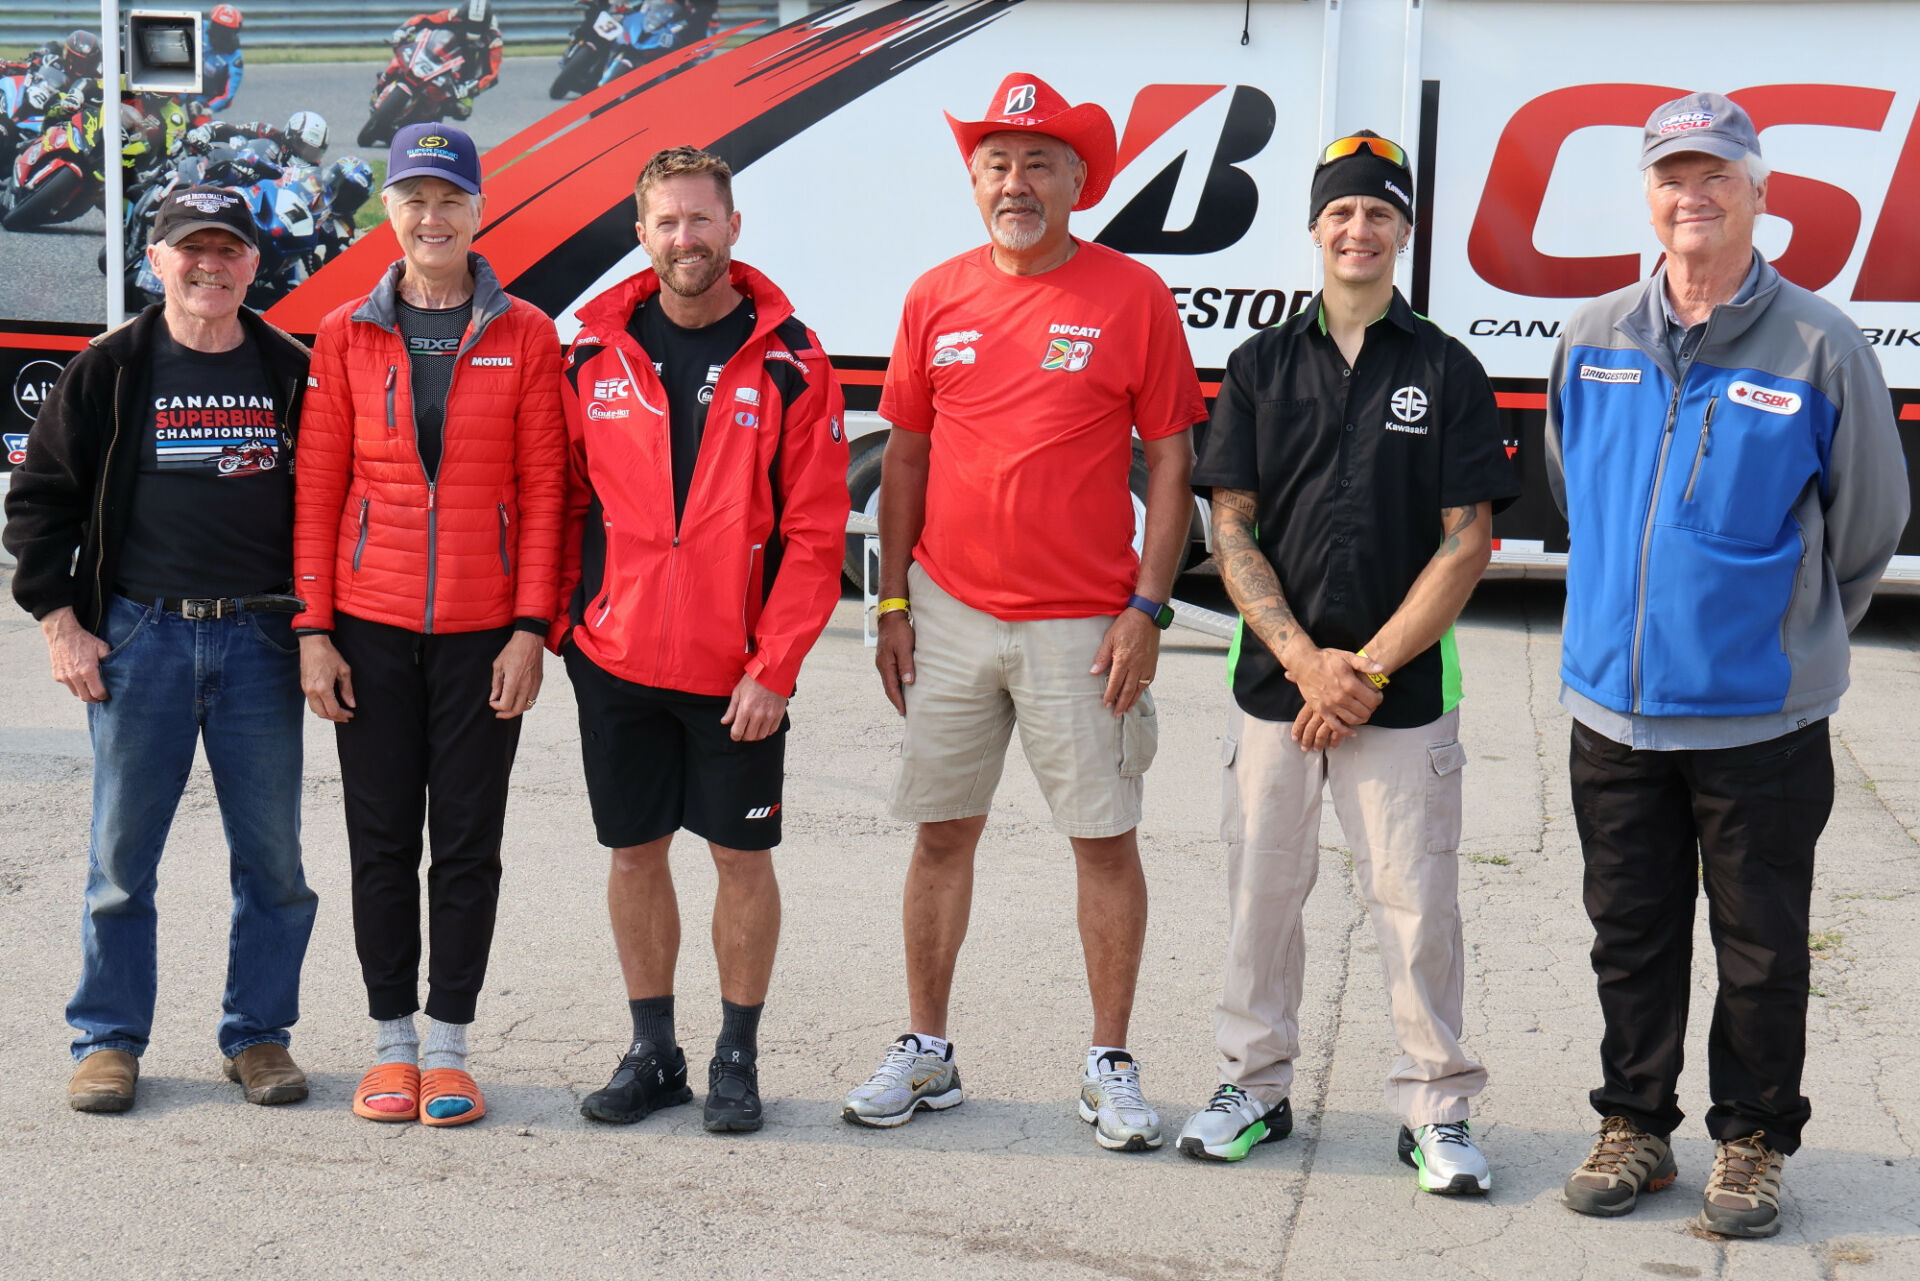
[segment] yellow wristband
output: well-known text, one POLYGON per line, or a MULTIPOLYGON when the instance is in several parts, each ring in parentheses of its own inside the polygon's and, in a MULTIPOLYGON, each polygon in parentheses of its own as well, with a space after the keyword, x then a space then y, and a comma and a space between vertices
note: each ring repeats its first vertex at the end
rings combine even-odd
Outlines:
MULTIPOLYGON (((1383 673, 1363 673, 1361 674, 1377 689, 1384 689, 1390 682, 1389 677, 1383 673)), ((1368 657, 1363 649, 1356 652, 1357 656, 1364 658, 1368 657)))
POLYGON ((910 614, 910 602, 905 598, 889 598, 878 601, 876 617, 883 617, 893 612, 900 612, 910 614))

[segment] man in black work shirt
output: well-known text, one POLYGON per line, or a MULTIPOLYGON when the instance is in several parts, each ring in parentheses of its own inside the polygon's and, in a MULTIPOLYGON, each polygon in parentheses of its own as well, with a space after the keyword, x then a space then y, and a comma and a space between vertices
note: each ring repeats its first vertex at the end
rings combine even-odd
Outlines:
POLYGON ((15 598, 42 622, 54 676, 86 704, 95 762, 81 979, 65 1014, 77 1031, 68 1102, 79 1111, 122 1111, 133 1105, 139 1057, 147 1048, 156 999, 154 891, 158 861, 199 744, 205 744, 232 861, 230 963, 217 1039, 230 1077, 262 1105, 304 1100, 308 1084, 286 1049, 298 1010, 298 982, 318 900, 304 882, 298 833, 302 761, 300 692, 291 580, 293 417, 308 369, 306 349, 240 305, 259 262, 253 220, 243 198, 227 188, 193 187, 168 196, 157 214, 147 255, 164 286, 165 302, 101 337, 69 363, 29 437, 28 454, 8 493, 5 544, 16 555, 15 598))
POLYGON ((1467 1132, 1468 1102, 1487 1078, 1460 1046, 1464 956, 1456 888, 1463 748, 1458 740, 1459 663, 1451 626, 1490 556, 1490 514, 1520 490, 1500 437, 1492 391, 1480 364, 1456 341, 1416 314, 1393 287, 1393 263, 1411 233, 1413 179, 1399 146, 1366 132, 1331 143, 1314 174, 1309 229, 1322 255, 1326 289, 1308 310, 1248 341, 1231 356, 1193 482, 1212 497, 1217 560, 1243 620, 1231 654, 1233 699, 1225 756, 1232 927, 1223 996, 1215 1012, 1221 1086, 1186 1126, 1178 1146, 1189 1155, 1231 1160, 1291 1130, 1290 1089, 1304 961, 1300 916, 1317 871, 1322 787, 1329 786, 1376 931, 1402 1053, 1386 1084, 1386 1103, 1404 1118, 1398 1150, 1429 1192, 1474 1194, 1491 1187, 1487 1165, 1467 1132))

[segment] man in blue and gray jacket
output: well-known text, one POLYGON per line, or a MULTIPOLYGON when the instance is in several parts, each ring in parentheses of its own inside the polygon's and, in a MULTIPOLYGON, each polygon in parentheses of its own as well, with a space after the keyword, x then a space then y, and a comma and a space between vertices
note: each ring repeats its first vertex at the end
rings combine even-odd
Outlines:
POLYGON ((1699 884, 1706 888, 1720 980, 1709 1038, 1710 1133, 1718 1143, 1699 1226, 1725 1235, 1766 1236, 1777 1232, 1781 1160, 1796 1150, 1811 1109, 1801 1091, 1809 965, 1807 941, 1815 846, 1834 800, 1828 721, 1848 683, 1849 630, 1860 621, 1908 518, 1908 482, 1888 391, 1872 348, 1842 311, 1783 278, 1753 250, 1753 226, 1765 209, 1767 175, 1751 119, 1721 95, 1696 93, 1658 107, 1646 125, 1641 161, 1652 224, 1667 254, 1651 279, 1583 305, 1561 339, 1551 374, 1546 442, 1549 476, 1570 528, 1561 700, 1573 715, 1570 775, 1603 1019, 1603 1084, 1589 1095, 1604 1121, 1588 1159, 1565 1183, 1566 1204, 1583 1214, 1618 1215, 1677 1177, 1668 1138, 1683 1117, 1676 1100, 1691 980, 1692 919, 1699 884))

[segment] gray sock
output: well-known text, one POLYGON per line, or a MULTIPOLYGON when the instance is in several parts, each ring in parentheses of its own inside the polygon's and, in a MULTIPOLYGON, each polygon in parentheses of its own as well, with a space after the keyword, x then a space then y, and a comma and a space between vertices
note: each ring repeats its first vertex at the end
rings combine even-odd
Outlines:
POLYGON ((421 1065, 424 1070, 445 1069, 465 1070, 467 1053, 467 1025, 447 1023, 428 1017, 428 1028, 423 1047, 421 1065))
POLYGON ((414 1018, 411 1014, 397 1019, 376 1021, 375 1064, 403 1063, 414 1064, 418 1061, 419 1045, 414 1018))

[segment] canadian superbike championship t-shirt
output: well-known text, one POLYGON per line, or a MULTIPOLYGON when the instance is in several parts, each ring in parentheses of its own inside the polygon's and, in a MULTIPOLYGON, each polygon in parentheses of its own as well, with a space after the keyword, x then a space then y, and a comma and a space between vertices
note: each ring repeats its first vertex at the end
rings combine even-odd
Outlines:
POLYGON ((913 556, 941 588, 972 608, 1009 620, 1115 615, 1138 583, 1129 480, 1133 432, 1149 442, 1181 432, 1206 417, 1203 397, 1173 298, 1153 270, 1110 248, 1081 241, 1073 258, 1049 272, 1021 277, 1002 272, 984 245, 930 270, 909 289, 878 412, 895 428, 931 434, 925 522, 913 556))
POLYGON ((725 365, 752 335, 756 316, 751 300, 745 298, 725 317, 701 329, 685 329, 668 318, 655 296, 635 308, 628 330, 653 362, 667 395, 676 526, 683 517, 710 403, 725 365))
POLYGON ((115 590, 132 599, 229 597, 284 588, 291 578, 293 488, 285 428, 278 415, 261 353, 250 335, 240 348, 211 355, 177 345, 162 327, 156 337, 148 393, 140 425, 139 458, 115 590))

